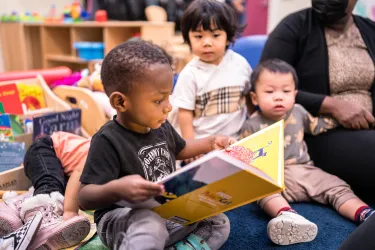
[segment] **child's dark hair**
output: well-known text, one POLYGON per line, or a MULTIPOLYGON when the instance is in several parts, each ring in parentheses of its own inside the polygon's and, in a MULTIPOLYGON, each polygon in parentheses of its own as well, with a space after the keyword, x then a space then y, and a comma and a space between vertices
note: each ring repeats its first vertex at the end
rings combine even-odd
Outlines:
POLYGON ((262 62, 256 66, 251 75, 250 81, 251 85, 251 87, 250 91, 255 92, 256 86, 257 83, 261 74, 264 70, 266 70, 273 73, 283 73, 287 74, 291 72, 295 85, 296 90, 298 86, 298 78, 295 70, 291 65, 286 62, 279 59, 270 59, 262 62))
POLYGON ((212 28, 217 28, 226 32, 227 36, 227 40, 234 43, 235 37, 243 31, 244 27, 241 27, 238 23, 236 14, 232 7, 225 3, 214 0, 194 0, 188 7, 185 11, 181 21, 181 31, 185 42, 190 45, 189 31, 196 31, 201 25, 204 30, 214 31, 212 28), (215 27, 211 27, 212 24, 215 27))
POLYGON ((101 69, 101 78, 105 91, 108 96, 114 91, 118 91, 124 94, 129 94, 133 85, 134 80, 142 76, 146 69, 147 69, 154 64, 166 64, 171 66, 171 57, 159 46, 143 41, 129 41, 119 45, 110 51, 104 58, 101 69))

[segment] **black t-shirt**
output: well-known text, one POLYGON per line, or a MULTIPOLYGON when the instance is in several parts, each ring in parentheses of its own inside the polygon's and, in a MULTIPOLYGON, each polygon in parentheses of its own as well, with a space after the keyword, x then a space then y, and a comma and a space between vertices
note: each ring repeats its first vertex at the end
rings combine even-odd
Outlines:
MULTIPOLYGON (((85 166, 80 179, 81 183, 86 184, 96 184, 101 185, 113 180, 129 175, 138 174, 150 181, 156 181, 163 178, 176 170, 175 162, 176 156, 186 145, 185 141, 181 138, 168 121, 163 124, 160 128, 153 130, 145 134, 138 133, 127 129, 122 126, 114 119, 105 124, 93 137, 91 143, 85 166)), ((101 217, 107 212, 121 206, 114 204, 109 207, 95 211, 94 217, 97 224, 101 217)))

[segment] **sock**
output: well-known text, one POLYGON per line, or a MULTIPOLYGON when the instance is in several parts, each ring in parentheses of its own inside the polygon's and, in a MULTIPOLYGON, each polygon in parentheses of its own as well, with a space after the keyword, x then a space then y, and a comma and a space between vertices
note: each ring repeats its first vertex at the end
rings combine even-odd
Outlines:
POLYGON ((292 212, 298 214, 295 210, 290 207, 284 207, 280 209, 277 213, 278 216, 281 212, 285 211, 290 212, 292 212))
POLYGON ((372 215, 375 211, 375 210, 368 206, 363 206, 359 208, 358 208, 355 214, 355 220, 357 223, 361 223, 367 220, 368 217, 372 215))

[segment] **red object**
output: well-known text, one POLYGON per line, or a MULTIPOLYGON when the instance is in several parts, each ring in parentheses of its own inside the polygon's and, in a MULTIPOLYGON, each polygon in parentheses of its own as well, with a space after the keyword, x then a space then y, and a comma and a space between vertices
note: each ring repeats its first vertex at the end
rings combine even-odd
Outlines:
POLYGON ((14 83, 4 85, 0 85, 0 101, 3 105, 5 113, 12 114, 23 114, 22 103, 21 103, 17 85, 14 83))
POLYGON ((108 21, 107 12, 104 10, 99 10, 95 12, 95 21, 100 22, 104 22, 108 21))
POLYGON ((63 66, 59 67, 46 69, 31 70, 25 71, 17 71, 2 73, 0 73, 0 82, 3 81, 19 80, 20 79, 35 78, 38 74, 42 76, 48 85, 49 85, 55 81, 63 79, 63 78, 71 75, 72 73, 71 69, 67 67, 63 66))
POLYGON ((251 0, 246 2, 246 27, 243 33, 243 37, 244 36, 263 34, 267 34, 268 7, 270 0, 251 0))
POLYGON ((226 151, 224 150, 225 153, 245 163, 249 165, 251 162, 253 158, 253 152, 250 150, 242 146, 231 146, 230 149, 230 151, 226 151))

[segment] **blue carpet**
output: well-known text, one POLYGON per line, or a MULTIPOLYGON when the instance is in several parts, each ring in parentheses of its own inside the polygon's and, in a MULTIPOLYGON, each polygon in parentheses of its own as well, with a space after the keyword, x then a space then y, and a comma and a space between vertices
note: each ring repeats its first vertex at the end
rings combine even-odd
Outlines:
POLYGON ((254 203, 226 212, 231 222, 231 231, 229 239, 221 249, 228 250, 244 249, 271 250, 275 249, 282 250, 336 250, 347 236, 357 227, 357 225, 342 217, 333 209, 329 207, 316 204, 293 204, 293 208, 306 218, 318 225, 318 234, 314 241, 307 243, 298 244, 287 246, 279 246, 274 244, 269 240, 266 232, 267 224, 270 218, 254 203))

